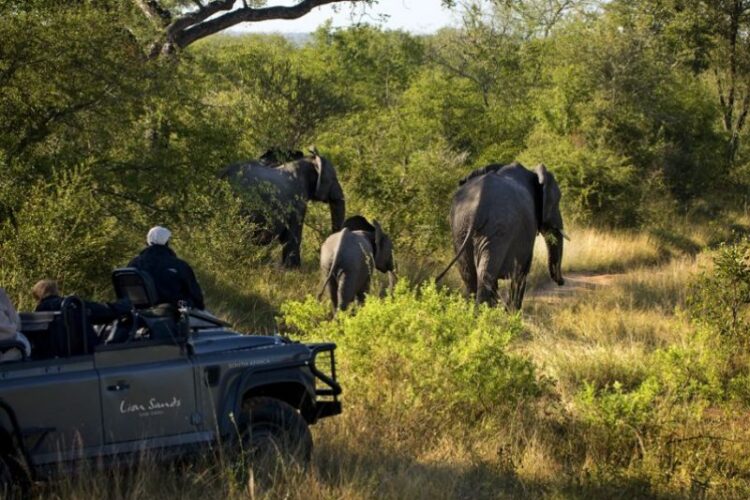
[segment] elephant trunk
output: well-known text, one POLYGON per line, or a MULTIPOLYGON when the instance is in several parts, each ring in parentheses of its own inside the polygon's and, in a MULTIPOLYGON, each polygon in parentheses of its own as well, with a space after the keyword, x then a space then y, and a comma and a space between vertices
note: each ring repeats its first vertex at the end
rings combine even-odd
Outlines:
POLYGON ((551 279, 560 286, 564 285, 565 281, 562 274, 563 238, 561 231, 557 230, 553 230, 544 235, 548 253, 548 267, 551 279))
POLYGON ((342 194, 340 198, 331 198, 329 202, 330 209, 331 213, 331 223, 332 233, 339 232, 342 228, 344 223, 346 211, 345 206, 345 202, 342 194))

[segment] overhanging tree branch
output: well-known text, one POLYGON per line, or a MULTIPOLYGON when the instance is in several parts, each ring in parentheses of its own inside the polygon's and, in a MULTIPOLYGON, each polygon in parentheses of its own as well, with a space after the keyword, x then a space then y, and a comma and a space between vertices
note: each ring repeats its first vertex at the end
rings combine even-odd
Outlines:
POLYGON ((179 15, 174 15, 160 5, 159 0, 134 0, 147 17, 163 31, 164 39, 159 50, 151 50, 152 54, 168 52, 175 48, 184 48, 198 40, 244 22, 256 22, 277 19, 295 19, 303 16, 316 7, 334 3, 353 2, 367 0, 303 0, 291 6, 250 7, 247 1, 243 0, 235 9, 236 0, 212 0, 206 3, 195 1, 197 8, 179 15))
POLYGON ((183 48, 198 40, 243 22, 256 22, 274 19, 295 19, 301 17, 316 7, 333 3, 340 3, 348 0, 305 0, 293 6, 276 6, 260 8, 243 7, 206 21, 192 25, 175 33, 173 40, 178 47, 183 48))

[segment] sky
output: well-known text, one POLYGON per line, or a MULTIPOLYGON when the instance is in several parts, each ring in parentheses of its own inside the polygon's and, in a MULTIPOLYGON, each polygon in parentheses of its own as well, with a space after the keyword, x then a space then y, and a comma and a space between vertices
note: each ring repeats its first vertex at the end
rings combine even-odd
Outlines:
MULTIPOLYGON (((377 4, 370 7, 359 5, 355 7, 348 3, 336 5, 328 5, 317 8, 297 20, 275 20, 256 23, 246 23, 232 28, 230 32, 255 32, 305 33, 311 32, 328 19, 332 19, 335 27, 348 26, 357 22, 365 22, 382 25, 385 29, 398 29, 417 34, 432 33, 442 27, 457 24, 458 17, 442 6, 440 0, 379 0, 377 4)), ((282 1, 278 5, 292 5, 290 1, 282 1)), ((277 5, 276 1, 268 4, 277 5)))

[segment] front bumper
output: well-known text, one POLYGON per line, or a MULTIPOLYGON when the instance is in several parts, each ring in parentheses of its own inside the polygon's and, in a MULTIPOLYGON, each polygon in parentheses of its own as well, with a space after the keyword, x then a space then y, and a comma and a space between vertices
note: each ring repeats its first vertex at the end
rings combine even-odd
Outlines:
POLYGON ((311 360, 309 366, 311 371, 315 377, 315 395, 316 419, 328 417, 340 414, 342 411, 342 406, 338 398, 342 392, 342 389, 336 378, 335 354, 336 344, 332 343, 315 343, 306 345, 312 352, 311 360), (327 374, 320 370, 317 364, 319 354, 328 353, 330 365, 329 373, 327 374))

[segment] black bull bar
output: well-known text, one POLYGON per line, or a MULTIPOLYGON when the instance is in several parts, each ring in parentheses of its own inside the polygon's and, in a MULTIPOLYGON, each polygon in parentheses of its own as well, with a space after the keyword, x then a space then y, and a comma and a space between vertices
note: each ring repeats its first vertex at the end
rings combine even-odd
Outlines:
POLYGON ((315 389, 316 399, 316 414, 317 418, 322 418, 339 414, 342 412, 342 407, 338 397, 342 392, 341 386, 336 379, 335 352, 336 345, 333 343, 315 343, 306 345, 312 352, 309 368, 316 378, 316 385, 315 389), (318 355, 324 353, 329 353, 330 370, 328 375, 317 367, 318 355), (325 399, 318 399, 321 397, 325 399))

